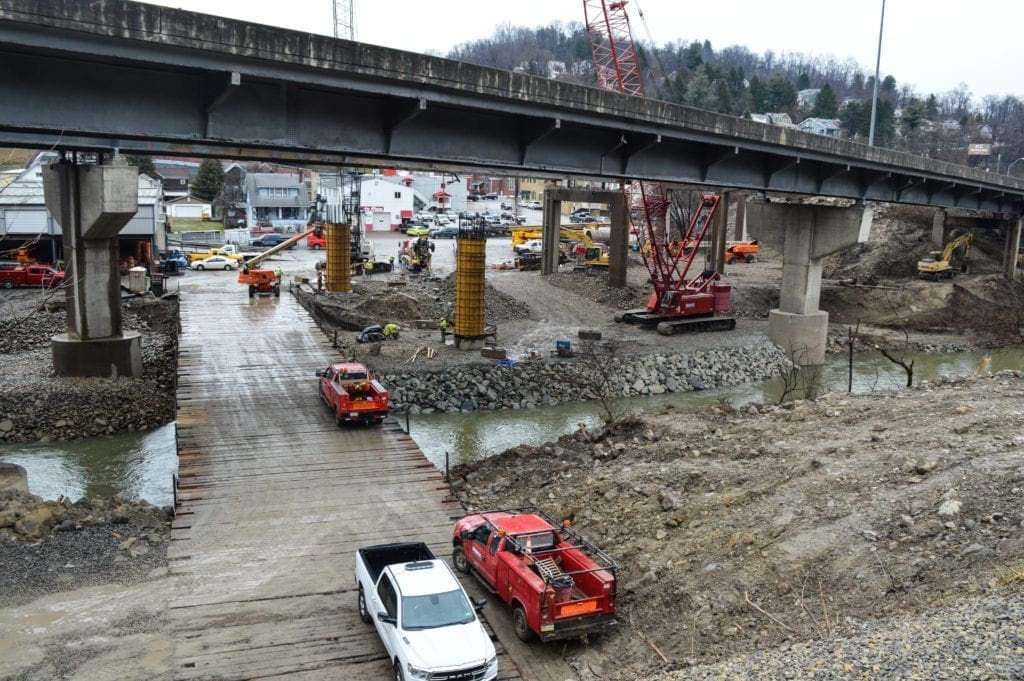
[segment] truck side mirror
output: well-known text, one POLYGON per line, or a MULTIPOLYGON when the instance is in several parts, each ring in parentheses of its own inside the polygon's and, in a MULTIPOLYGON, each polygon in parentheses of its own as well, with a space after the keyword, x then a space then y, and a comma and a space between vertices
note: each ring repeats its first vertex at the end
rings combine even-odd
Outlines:
POLYGON ((387 613, 382 611, 377 613, 378 620, 384 623, 395 625, 398 623, 395 617, 387 614, 387 613))
POLYGON ((473 607, 475 612, 479 612, 485 607, 487 603, 487 599, 482 599, 479 601, 474 603, 473 607))
POLYGON ((316 370, 315 374, 317 378, 318 377, 322 377, 323 375, 323 371, 321 370, 316 370))

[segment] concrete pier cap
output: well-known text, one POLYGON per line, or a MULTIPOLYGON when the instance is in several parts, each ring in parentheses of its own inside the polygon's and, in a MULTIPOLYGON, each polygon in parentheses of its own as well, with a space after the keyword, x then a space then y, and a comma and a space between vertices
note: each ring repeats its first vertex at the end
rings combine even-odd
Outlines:
POLYGON ((119 159, 100 165, 75 163, 65 159, 43 169, 44 196, 47 208, 61 226, 66 264, 65 288, 67 311, 67 332, 53 337, 51 344, 54 373, 67 376, 109 377, 116 376, 142 377, 141 334, 122 331, 118 234, 138 211, 138 169, 119 159))
POLYGON ((769 243, 783 244, 783 275, 779 308, 769 311, 768 336, 783 348, 794 363, 802 366, 823 365, 827 338, 828 312, 819 310, 822 258, 868 240, 874 212, 868 205, 840 206, 797 204, 773 204, 765 201, 748 206, 748 215, 755 214, 760 224, 758 235, 769 243))

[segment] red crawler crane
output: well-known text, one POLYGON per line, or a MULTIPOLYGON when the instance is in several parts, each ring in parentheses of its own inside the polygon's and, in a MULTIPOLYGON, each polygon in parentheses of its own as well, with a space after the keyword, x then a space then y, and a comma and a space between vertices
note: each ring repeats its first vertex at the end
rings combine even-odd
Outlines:
MULTIPOLYGON (((706 234, 720 200, 716 194, 704 194, 680 244, 686 244, 687 248, 676 248, 668 239, 668 202, 661 182, 628 181, 623 186, 625 202, 639 242, 640 252, 649 271, 654 290, 645 309, 623 311, 616 315, 616 320, 656 327, 664 335, 697 330, 728 330, 735 327, 735 318, 714 317, 715 311, 728 311, 729 287, 715 284, 720 275, 708 270, 689 280, 687 275, 701 242, 706 234)), ((631 34, 625 0, 584 0, 585 18, 599 85, 604 90, 645 97, 635 46, 631 34)))

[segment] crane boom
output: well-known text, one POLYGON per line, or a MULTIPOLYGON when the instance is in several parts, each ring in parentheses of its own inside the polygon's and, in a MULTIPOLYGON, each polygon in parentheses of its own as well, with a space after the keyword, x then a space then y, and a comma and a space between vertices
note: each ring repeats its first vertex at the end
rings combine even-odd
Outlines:
MULTIPOLYGON (((625 201, 643 259, 650 274, 654 291, 645 311, 630 311, 622 314, 622 320, 650 324, 662 319, 668 322, 658 324, 659 331, 668 335, 686 326, 685 322, 673 323, 672 320, 688 317, 712 315, 717 306, 711 307, 709 289, 718 276, 716 272, 703 272, 692 280, 687 281, 687 274, 696 254, 696 249, 707 232, 720 199, 716 194, 703 194, 700 209, 694 214, 682 242, 694 244, 687 254, 683 248, 673 249, 669 242, 668 213, 670 203, 660 182, 634 181, 624 181, 623 189, 625 201)), ((628 0, 583 0, 586 25, 599 85, 602 89, 640 97, 645 97, 637 50, 631 33, 626 7, 628 0)), ((722 320, 720 324, 693 324, 690 328, 734 328, 735 320, 722 320)))

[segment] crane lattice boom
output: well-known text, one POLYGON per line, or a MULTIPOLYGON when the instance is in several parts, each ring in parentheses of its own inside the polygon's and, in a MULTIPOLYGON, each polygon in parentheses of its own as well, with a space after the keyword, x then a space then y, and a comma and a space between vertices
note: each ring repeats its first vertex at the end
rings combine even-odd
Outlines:
MULTIPOLYGON (((688 283, 686 276, 696 254, 696 248, 706 233, 720 199, 715 193, 702 195, 700 210, 696 211, 685 235, 678 245, 670 244, 668 237, 668 211, 670 203, 660 182, 629 181, 624 183, 623 190, 632 225, 636 231, 641 254, 650 273, 655 292, 651 299, 678 301, 679 295, 665 295, 671 292, 687 294, 706 292, 714 278, 705 272, 688 283)), ((585 18, 599 85, 602 89, 641 97, 645 96, 639 65, 639 61, 626 10, 627 0, 583 0, 585 18)))

